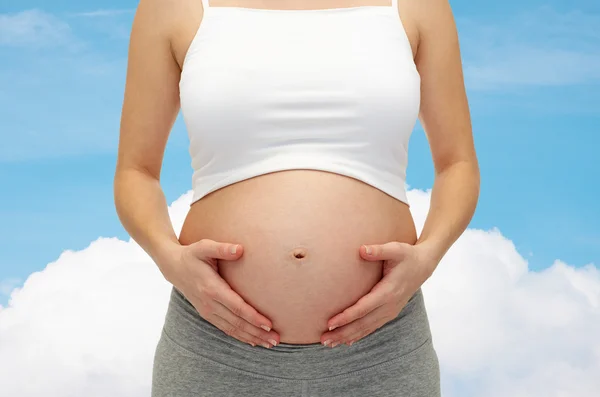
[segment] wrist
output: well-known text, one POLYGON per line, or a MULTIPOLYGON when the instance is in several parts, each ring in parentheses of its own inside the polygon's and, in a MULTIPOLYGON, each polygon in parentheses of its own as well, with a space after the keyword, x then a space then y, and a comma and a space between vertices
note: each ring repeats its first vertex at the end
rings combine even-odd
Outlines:
POLYGON ((167 281, 171 282, 173 276, 173 272, 180 260, 183 247, 178 241, 167 240, 156 246, 156 247, 153 257, 154 261, 167 281))
POLYGON ((419 241, 415 244, 415 248, 418 250, 419 262, 421 264, 422 268, 425 278, 429 278, 433 273, 444 255, 446 251, 441 244, 434 242, 430 240, 422 240, 424 241, 419 241))

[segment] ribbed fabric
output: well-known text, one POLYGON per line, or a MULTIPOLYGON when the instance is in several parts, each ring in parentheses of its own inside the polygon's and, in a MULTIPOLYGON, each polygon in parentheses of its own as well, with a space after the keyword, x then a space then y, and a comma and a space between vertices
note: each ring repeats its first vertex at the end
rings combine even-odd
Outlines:
POLYGON ((360 180, 407 204, 405 188, 408 142, 418 116, 420 97, 420 78, 414 62, 411 47, 399 15, 396 0, 389 6, 361 6, 345 8, 298 10, 281 10, 234 7, 211 7, 204 1, 204 15, 185 58, 180 83, 181 107, 189 135, 193 172, 193 203, 213 191, 248 178, 277 171, 296 169, 311 169, 332 172, 360 180))

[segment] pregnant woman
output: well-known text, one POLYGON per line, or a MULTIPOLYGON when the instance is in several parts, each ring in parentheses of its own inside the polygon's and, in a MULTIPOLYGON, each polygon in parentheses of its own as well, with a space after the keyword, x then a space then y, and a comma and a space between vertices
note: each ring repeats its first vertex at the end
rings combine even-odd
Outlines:
POLYGON ((144 248, 173 287, 161 337, 155 351, 151 393, 153 397, 232 396, 350 397, 440 397, 440 372, 421 289, 451 245, 466 228, 474 212, 479 192, 479 172, 474 148, 455 23, 447 0, 222 0, 141 0, 133 23, 114 188, 117 212, 126 230, 144 248), (159 178, 167 139, 180 108, 189 134, 193 193, 189 212, 178 237, 171 224, 159 178), (430 144, 435 170, 430 212, 418 237, 406 197, 405 180, 409 137, 419 117, 430 144))

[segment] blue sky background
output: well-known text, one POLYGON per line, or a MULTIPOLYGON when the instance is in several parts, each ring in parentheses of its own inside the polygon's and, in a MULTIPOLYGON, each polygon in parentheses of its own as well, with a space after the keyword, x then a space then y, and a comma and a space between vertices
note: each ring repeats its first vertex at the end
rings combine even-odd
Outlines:
MULTIPOLYGON (((576 266, 600 262, 600 160, 600 2, 590 0, 477 2, 459 0, 451 1, 457 19, 476 143, 482 171, 481 202, 470 227, 488 229, 496 227, 514 243, 533 269, 541 270, 559 259, 576 266)), ((112 191, 126 63, 129 30, 137 3, 133 1, 13 0, 0 0, 0 304, 5 304, 7 285, 16 285, 57 258, 64 249, 80 250, 100 236, 128 238, 114 211, 112 191)), ((191 172, 185 127, 179 118, 172 133, 165 155, 162 184, 169 203, 191 188, 191 172)), ((408 182, 414 188, 429 189, 433 184, 433 168, 423 131, 418 125, 411 140, 408 182)))

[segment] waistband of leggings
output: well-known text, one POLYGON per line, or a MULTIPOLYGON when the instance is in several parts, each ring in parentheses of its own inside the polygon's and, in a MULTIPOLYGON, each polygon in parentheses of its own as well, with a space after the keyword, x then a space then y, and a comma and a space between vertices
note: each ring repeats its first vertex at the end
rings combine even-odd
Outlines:
POLYGON ((351 346, 339 345, 334 348, 324 346, 320 343, 302 344, 290 344, 282 343, 269 349, 258 346, 253 347, 228 335, 200 316, 193 306, 177 289, 173 287, 167 316, 163 330, 172 341, 194 356, 231 368, 271 378, 275 377, 285 379, 311 379, 326 378, 346 374, 390 361, 409 354, 432 339, 421 288, 416 292, 396 318, 356 342, 351 346))

